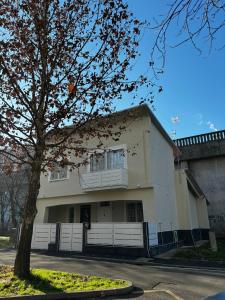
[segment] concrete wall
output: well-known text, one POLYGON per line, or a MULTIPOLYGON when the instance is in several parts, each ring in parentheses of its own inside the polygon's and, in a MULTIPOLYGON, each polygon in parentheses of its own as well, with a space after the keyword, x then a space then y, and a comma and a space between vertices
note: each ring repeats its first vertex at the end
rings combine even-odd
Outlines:
POLYGON ((210 203, 208 209, 209 213, 209 217, 211 220, 211 227, 216 230, 218 235, 225 235, 225 156, 220 156, 218 157, 212 157, 205 159, 197 160, 193 160, 188 162, 188 166, 193 175, 206 196, 210 203))

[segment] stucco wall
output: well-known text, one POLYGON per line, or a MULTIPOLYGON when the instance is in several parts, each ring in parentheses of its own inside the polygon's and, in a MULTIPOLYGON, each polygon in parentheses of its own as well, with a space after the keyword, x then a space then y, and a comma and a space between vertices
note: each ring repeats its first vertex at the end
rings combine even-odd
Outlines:
MULTIPOLYGON (((148 116, 144 116, 135 120, 131 121, 127 124, 126 129, 122 134, 119 141, 114 141, 110 139, 103 141, 106 148, 111 146, 122 145, 126 145, 128 150, 127 158, 128 174, 128 189, 133 189, 139 187, 147 187, 150 181, 148 177, 149 176, 148 171, 149 158, 146 155, 145 142, 145 138, 146 132, 148 128, 148 116)), ((41 186, 38 198, 43 198, 65 196, 73 195, 84 194, 81 187, 80 182, 80 175, 86 173, 87 173, 87 166, 83 166, 78 169, 72 170, 69 174, 69 179, 61 180, 57 181, 49 182, 48 178, 48 174, 41 174, 41 186)), ((100 141, 93 139, 85 146, 91 148, 95 147, 100 141)), ((122 124, 117 124, 118 127, 122 124)), ((116 127, 113 129, 116 130, 116 127)))
POLYGON ((186 175, 184 170, 176 170, 175 172, 176 192, 176 197, 178 216, 178 225, 179 229, 183 230, 187 230, 191 229, 190 226, 189 206, 188 199, 188 195, 187 180, 186 175))
POLYGON ((190 211, 190 215, 191 229, 199 228, 200 227, 199 224, 198 217, 197 204, 198 198, 195 197, 191 191, 189 191, 189 195, 190 211))
MULTIPOLYGON (((140 189, 133 190, 121 190, 93 192, 81 195, 77 195, 51 198, 38 199, 37 204, 37 208, 38 212, 34 222, 39 223, 48 222, 48 219, 46 215, 46 209, 49 207, 65 205, 73 205, 82 203, 83 204, 93 203, 92 205, 96 205, 92 202, 115 201, 123 200, 128 201, 143 201, 143 206, 144 220, 146 221, 151 220, 155 220, 154 201, 154 196, 153 189, 149 188, 140 189)), ((92 220, 94 223, 97 219, 94 214, 94 208, 93 210, 92 220)), ((64 211, 60 211, 61 214, 64 214, 64 211)), ((66 221, 68 223, 68 217, 66 221)))
POLYGON ((158 223, 161 223, 161 227, 163 231, 176 230, 178 224, 177 219, 176 196, 174 174, 174 161, 173 150, 172 148, 157 129, 153 123, 150 124, 149 142, 149 146, 150 166, 149 170, 151 182, 151 185, 154 186, 154 193, 155 201, 156 213, 155 217, 158 223))
POLYGON ((186 174, 184 169, 179 169, 175 171, 176 191, 177 206, 178 212, 178 216, 179 228, 183 230, 187 230, 199 228, 205 229, 209 229, 209 223, 207 207, 206 199, 193 194, 193 193, 188 187, 186 174))

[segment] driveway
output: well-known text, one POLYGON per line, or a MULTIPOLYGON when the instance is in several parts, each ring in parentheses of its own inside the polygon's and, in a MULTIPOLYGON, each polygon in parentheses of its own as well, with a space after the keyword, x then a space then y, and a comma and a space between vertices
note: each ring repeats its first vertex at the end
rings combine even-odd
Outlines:
MULTIPOLYGON (((123 278, 132 281, 135 286, 135 291, 130 295, 125 297, 107 298, 110 299, 131 299, 143 300, 147 299, 156 300, 171 300, 198 300, 221 291, 225 290, 225 270, 220 269, 195 268, 155 265, 133 265, 125 263, 110 262, 80 259, 76 258, 60 257, 49 256, 35 253, 31 254, 31 262, 33 267, 40 268, 46 268, 71 272, 76 272, 89 275, 96 275, 114 278, 123 278)), ((12 264, 15 256, 15 250, 0 250, 0 264, 12 264)))

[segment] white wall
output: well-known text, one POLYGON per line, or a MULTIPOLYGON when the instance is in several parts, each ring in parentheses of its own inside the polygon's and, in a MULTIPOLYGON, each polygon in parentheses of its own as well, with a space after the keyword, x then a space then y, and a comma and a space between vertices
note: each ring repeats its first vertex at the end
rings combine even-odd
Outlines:
POLYGON ((157 223, 162 223, 161 227, 163 231, 176 230, 178 224, 177 217, 176 196, 174 174, 174 160, 173 151, 172 147, 168 143, 162 135, 157 129, 153 123, 151 123, 149 136, 150 142, 150 173, 151 183, 154 187, 155 215, 157 223))
POLYGON ((189 196, 190 210, 191 224, 191 228, 194 229, 201 227, 199 225, 198 217, 197 204, 198 199, 194 196, 192 192, 189 189, 189 196))

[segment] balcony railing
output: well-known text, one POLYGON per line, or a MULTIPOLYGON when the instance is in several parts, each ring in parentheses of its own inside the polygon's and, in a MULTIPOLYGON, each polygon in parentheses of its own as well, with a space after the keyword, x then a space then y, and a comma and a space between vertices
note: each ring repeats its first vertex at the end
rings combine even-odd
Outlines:
POLYGON ((209 142, 216 141, 225 140, 225 130, 221 131, 220 131, 209 133, 193 136, 183 138, 175 140, 174 139, 175 144, 179 147, 186 147, 191 145, 207 143, 209 142))
POLYGON ((88 191, 100 190, 109 189, 121 188, 126 189, 128 186, 128 173, 127 169, 116 169, 114 170, 109 170, 97 172, 83 174, 81 177, 81 186, 83 190, 88 191))

